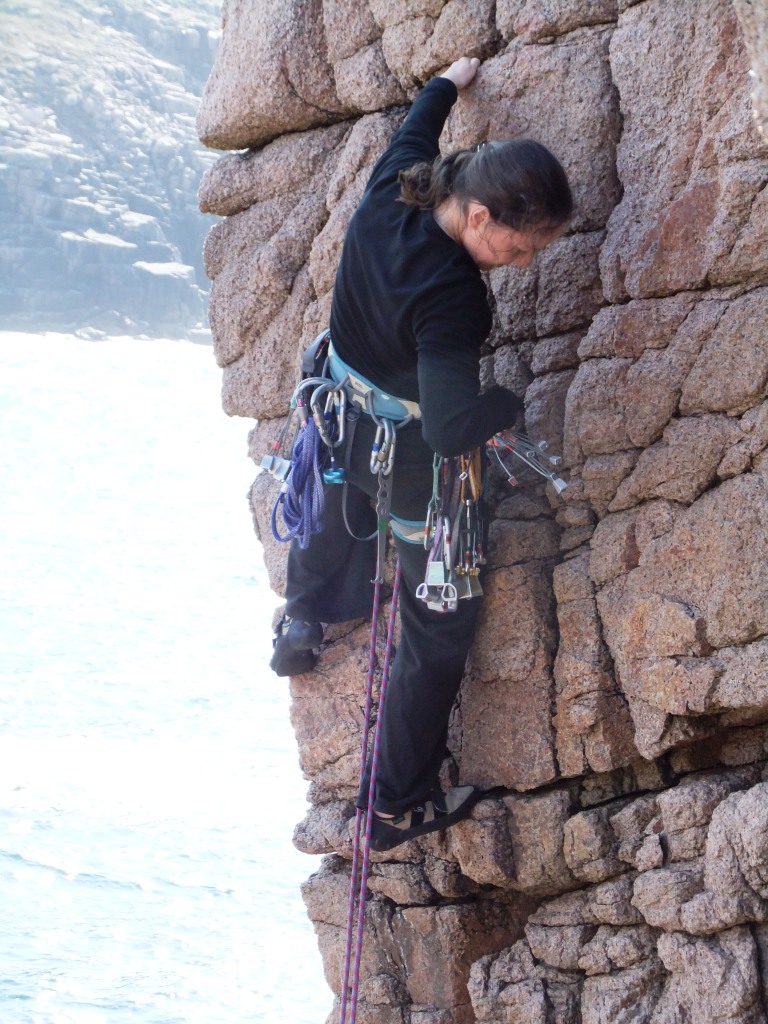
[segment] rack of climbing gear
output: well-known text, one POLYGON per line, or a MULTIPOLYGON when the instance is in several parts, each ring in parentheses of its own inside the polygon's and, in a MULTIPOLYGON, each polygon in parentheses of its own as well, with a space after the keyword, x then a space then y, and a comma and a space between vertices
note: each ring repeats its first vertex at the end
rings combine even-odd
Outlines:
POLYGON ((511 485, 516 485, 517 481, 502 459, 501 452, 510 453, 549 481, 559 495, 566 489, 567 483, 554 472, 562 463, 562 457, 549 453, 547 441, 534 441, 522 433, 512 430, 505 430, 491 438, 487 443, 488 453, 493 453, 511 485))
MULTIPOLYGON (((479 578, 480 568, 485 562, 482 545, 484 529, 480 501, 482 486, 480 448, 468 454, 453 458, 435 457, 433 467, 433 492, 428 507, 424 530, 425 546, 429 552, 424 582, 417 588, 416 595, 434 612, 454 612, 458 606, 458 601, 483 595, 479 578)), ((554 472, 562 463, 561 457, 549 453, 546 441, 534 441, 521 432, 507 430, 496 435, 487 442, 487 453, 495 457, 510 482, 516 485, 517 480, 502 459, 502 452, 511 454, 548 480, 559 494, 568 484, 554 472)))
POLYGON ((481 455, 479 447, 469 454, 453 458, 435 456, 433 464, 433 491, 428 507, 424 531, 424 546, 429 552, 424 582, 417 587, 416 594, 432 611, 451 612, 457 610, 459 599, 467 599, 483 595, 479 578, 480 568, 485 562, 483 550, 483 525, 480 508, 482 486, 481 471, 481 455))

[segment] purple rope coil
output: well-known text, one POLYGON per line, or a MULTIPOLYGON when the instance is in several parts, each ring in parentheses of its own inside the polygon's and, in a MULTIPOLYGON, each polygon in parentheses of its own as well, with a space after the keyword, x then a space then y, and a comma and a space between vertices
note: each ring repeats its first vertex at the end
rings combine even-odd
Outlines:
POLYGON ((300 430, 293 449, 292 469, 284 487, 279 493, 272 509, 271 526, 273 537, 280 542, 286 542, 296 538, 300 548, 307 549, 312 535, 321 532, 323 524, 324 502, 322 463, 325 449, 314 420, 309 418, 300 430), (280 535, 278 525, 278 516, 280 512, 288 533, 280 535))

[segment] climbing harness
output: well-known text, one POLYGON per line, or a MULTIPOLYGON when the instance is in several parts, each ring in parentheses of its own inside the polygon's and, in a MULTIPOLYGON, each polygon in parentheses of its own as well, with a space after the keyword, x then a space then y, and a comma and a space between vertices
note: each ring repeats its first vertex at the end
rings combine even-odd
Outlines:
MULTIPOLYGON (((342 508, 345 524, 354 537, 346 516, 346 470, 357 418, 362 414, 370 415, 377 428, 370 458, 370 470, 378 479, 375 532, 361 540, 377 539, 376 580, 382 576, 388 523, 399 537, 412 542, 420 526, 401 521, 391 515, 391 489, 396 447, 396 431, 421 415, 417 403, 389 396, 350 367, 334 352, 327 329, 317 337, 302 359, 302 378, 292 395, 288 417, 269 454, 262 460, 261 469, 269 472, 282 483, 271 514, 272 534, 281 543, 295 539, 303 549, 323 527, 324 484, 341 484, 345 488, 342 508), (283 454, 292 422, 297 421, 290 459, 283 454), (280 518, 286 530, 281 533, 280 518)), ((435 456, 432 494, 423 531, 424 545, 430 552, 424 581, 416 593, 433 611, 454 612, 460 600, 482 595, 479 571, 485 560, 482 548, 483 526, 480 499, 482 483, 480 449, 453 459, 435 456)), ((494 456, 512 485, 518 482, 503 460, 502 453, 509 453, 549 480, 559 494, 568 486, 555 472, 562 459, 549 453, 546 441, 534 441, 518 431, 506 430, 487 441, 487 453, 494 456)))
MULTIPOLYGON (((382 578, 386 546, 386 533, 390 517, 392 472, 394 467, 397 430, 421 415, 418 404, 389 396, 349 368, 332 349, 329 331, 324 331, 308 349, 302 361, 302 379, 293 392, 288 416, 268 455, 263 458, 260 468, 280 481, 281 487, 272 509, 271 524, 273 537, 282 543, 295 539, 305 549, 313 535, 322 531, 324 507, 323 484, 342 484, 346 488, 346 470, 356 422, 361 413, 368 413, 377 427, 370 458, 370 470, 378 479, 376 505, 377 527, 370 536, 360 540, 377 539, 377 562, 375 582, 382 578), (290 459, 283 454, 291 425, 298 419, 290 459), (286 528, 284 534, 280 528, 280 518, 286 528), (336 456, 343 451, 341 465, 336 456)), ((343 504, 344 519, 348 529, 345 500, 343 504)))

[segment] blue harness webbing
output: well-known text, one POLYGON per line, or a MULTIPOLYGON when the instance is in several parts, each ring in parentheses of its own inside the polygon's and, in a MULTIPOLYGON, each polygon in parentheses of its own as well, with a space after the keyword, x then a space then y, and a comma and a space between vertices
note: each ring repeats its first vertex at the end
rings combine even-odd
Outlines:
POLYGON ((398 422, 410 417, 420 419, 421 413, 418 403, 388 395, 343 361, 334 350, 331 342, 328 352, 328 372, 332 380, 339 385, 343 382, 351 399, 357 402, 364 412, 369 412, 368 395, 372 394, 373 411, 376 415, 398 422))
MULTIPOLYGON (((341 359, 329 342, 327 371, 330 378, 337 384, 343 384, 351 401, 358 405, 363 413, 370 415, 371 405, 375 416, 399 422, 409 418, 421 419, 421 412, 418 403, 388 395, 341 359)), ((405 542, 416 544, 424 544, 424 521, 407 520, 388 512, 392 532, 405 542)))

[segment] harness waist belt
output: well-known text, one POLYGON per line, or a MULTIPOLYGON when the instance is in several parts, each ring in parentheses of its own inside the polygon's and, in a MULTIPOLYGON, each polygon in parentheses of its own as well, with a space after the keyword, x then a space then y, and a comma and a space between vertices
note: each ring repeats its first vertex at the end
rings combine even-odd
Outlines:
POLYGON ((328 371, 330 376, 337 385, 344 381, 351 398, 361 405, 363 411, 368 412, 366 397, 371 392, 374 412, 378 417, 384 417, 393 421, 401 421, 411 415, 414 419, 422 418, 418 403, 388 395, 346 364, 337 354, 331 343, 328 355, 328 371))

